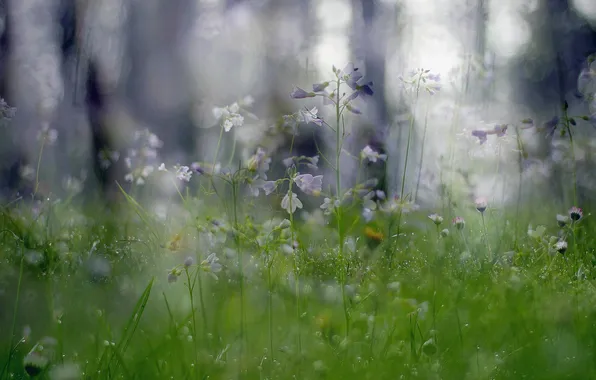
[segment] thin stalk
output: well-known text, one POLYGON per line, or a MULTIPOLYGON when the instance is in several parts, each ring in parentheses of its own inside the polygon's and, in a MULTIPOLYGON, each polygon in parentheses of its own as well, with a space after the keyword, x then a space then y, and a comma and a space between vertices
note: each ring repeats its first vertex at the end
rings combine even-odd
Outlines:
POLYGON ((272 292, 273 292, 271 271, 272 269, 272 261, 270 258, 267 264, 268 268, 267 272, 268 292, 268 309, 269 313, 268 318, 269 340, 270 352, 269 354, 271 358, 270 361, 272 365, 274 361, 273 338, 273 308, 272 310, 273 303, 272 292))
POLYGON ((485 221, 484 212, 481 212, 482 221, 484 233, 485 242, 487 249, 489 258, 492 263, 492 261, 493 257, 489 241, 488 233, 485 221))
POLYGON ((208 323, 206 314, 206 310, 204 301, 202 281, 202 277, 200 272, 200 268, 197 268, 197 278, 199 289, 199 298, 201 310, 201 314, 203 321, 203 331, 204 339, 206 342, 207 347, 209 347, 210 343, 208 338, 207 335, 209 330, 208 329, 208 323))
POLYGON ((241 316, 240 331, 241 346, 240 347, 240 361, 242 364, 242 356, 245 337, 245 331, 244 324, 245 326, 244 283, 243 256, 241 250, 240 243, 238 216, 238 209, 237 205, 238 201, 238 184, 234 178, 232 183, 233 199, 233 207, 234 229, 234 236, 238 260, 240 289, 240 312, 241 316))
POLYGON ((213 181, 213 177, 215 173, 215 169, 219 152, 219 151, 221 144, 223 138, 224 128, 222 125, 220 128, 220 132, 213 160, 212 165, 212 169, 210 179, 211 177, 211 189, 213 189, 214 185, 213 181))
POLYGON ((41 143, 36 170, 36 177, 35 186, 34 190, 33 197, 37 194, 39 185, 39 173, 41 165, 41 162, 46 141, 46 137, 44 134, 44 136, 41 143))
MULTIPOLYGON (((415 117, 417 106, 419 94, 420 84, 420 74, 417 82, 416 93, 416 97, 414 106, 410 120, 410 123, 406 148, 404 163, 404 167, 402 175, 402 180, 400 194, 400 200, 403 200, 405 185, 405 180, 406 176, 409 153, 411 142, 411 137, 415 121, 415 117)), ((399 224, 398 227, 399 229, 399 224)))
POLYGON ((517 194, 516 214, 515 221, 514 244, 514 248, 517 249, 518 235, 518 224, 520 219, 520 215, 522 196, 523 172, 523 162, 525 155, 524 149, 519 130, 519 128, 516 128, 516 136, 519 153, 518 161, 519 169, 518 187, 517 194))
MULTIPOLYGON (((185 266, 185 272, 187 280, 188 289, 191 306, 191 310, 193 330, 193 340, 195 355, 194 361, 198 361, 198 350, 197 339, 198 333, 197 335, 196 320, 196 314, 194 302, 194 293, 193 295, 194 287, 194 280, 191 281, 191 276, 187 268, 185 266)), ((199 367, 198 362, 194 367, 195 373, 199 367)), ((197 373, 194 374, 197 375, 197 373)))
MULTIPOLYGON (((346 323, 345 332, 346 338, 349 334, 350 322, 347 300, 345 290, 347 271, 343 248, 343 240, 344 238, 341 224, 342 222, 342 216, 341 207, 336 207, 336 212, 337 228, 338 232, 339 248, 340 276, 340 283, 342 295, 345 323, 346 323)), ((340 79, 337 80, 336 96, 336 100, 335 104, 336 108, 336 126, 335 130, 336 134, 336 162, 335 166, 336 172, 336 191, 337 199, 341 200, 342 196, 341 191, 341 171, 340 167, 341 155, 341 147, 342 143, 341 134, 341 127, 340 92, 340 79)))
POLYGON ((424 153, 428 123, 428 117, 430 106, 430 100, 427 106, 425 116, 424 128, 423 132, 421 148, 419 164, 419 170, 415 190, 414 201, 418 200, 418 195, 421 178, 421 175, 423 167, 424 153))
MULTIPOLYGON (((416 89, 416 94, 414 106, 412 111, 412 115, 410 118, 410 122, 407 141, 406 148, 402 177, 399 202, 404 202, 404 194, 407 169, 409 153, 411 142, 411 138, 415 122, 416 111, 418 102, 419 93, 421 78, 421 74, 419 74, 416 89)), ((394 241, 396 245, 396 243, 400 233, 401 225, 401 220, 403 213, 403 206, 400 206, 397 219, 397 232, 394 241)), ((395 246, 391 249, 392 255, 395 250, 395 246)), ((392 256, 391 261, 392 263, 392 256)))

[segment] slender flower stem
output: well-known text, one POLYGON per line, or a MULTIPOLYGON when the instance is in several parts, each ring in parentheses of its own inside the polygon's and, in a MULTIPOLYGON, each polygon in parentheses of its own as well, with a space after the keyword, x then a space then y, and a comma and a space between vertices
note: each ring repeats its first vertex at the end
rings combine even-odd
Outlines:
MULTIPOLYGON (((411 142, 411 138, 415 122, 415 117, 419 94, 421 78, 421 74, 419 74, 417 82, 416 91, 416 95, 414 105, 410 119, 410 123, 408 133, 404 163, 402 174, 401 187, 400 192, 400 196, 399 200, 402 204, 399 208, 398 216, 397 221, 397 233, 395 234, 394 245, 392 249, 391 248, 392 255, 396 248, 395 244, 396 244, 400 234, 401 224, 401 219, 403 214, 403 210, 404 194, 407 169, 409 153, 411 142)), ((393 261, 393 257, 391 257, 391 263, 393 261)))
POLYGON ((417 83, 416 92, 416 97, 413 110, 412 111, 412 115, 410 119, 410 122, 407 142, 404 162, 404 166, 402 176, 402 180, 400 194, 400 200, 403 200, 404 193, 405 187, 405 181, 406 177, 408 160, 412 134, 415 122, 415 118, 417 105, 418 101, 421 77, 420 73, 417 83))
POLYGON ((415 190, 414 201, 418 200, 418 195, 421 178, 421 174, 423 169, 424 151, 425 147, 426 137, 428 126, 428 117, 430 106, 430 101, 426 108, 424 128, 423 132, 421 148, 419 164, 419 170, 415 190))
POLYGON ((235 178, 232 180, 233 202, 234 233, 234 237, 238 260, 240 291, 240 314, 241 319, 240 326, 240 361, 242 364, 242 359, 245 336, 245 326, 244 283, 243 256, 242 255, 240 244, 239 228, 237 202, 238 204, 238 184, 235 178))
POLYGON ((201 313, 203 321, 203 331, 204 339, 206 343, 207 347, 209 347, 210 343, 207 335, 209 330, 208 329, 208 325, 205 305, 204 301, 202 281, 202 276, 200 272, 200 268, 197 268, 197 274, 196 274, 198 282, 199 289, 199 298, 201 310, 201 313))
POLYGON ((267 272, 268 294, 268 325, 269 333, 270 363, 274 363, 273 337, 273 300, 272 293, 273 295, 272 276, 271 274, 273 261, 270 255, 268 252, 267 272))
MULTIPOLYGON (((340 282, 344 312, 345 322, 345 336, 349 336, 350 322, 347 300, 345 292, 345 288, 347 277, 346 261, 344 255, 343 244, 344 238, 342 228, 342 216, 341 207, 335 207, 336 215, 338 235, 339 245, 340 278, 340 282)), ((341 201, 342 197, 341 190, 341 167, 340 169, 342 139, 341 130, 340 90, 341 81, 338 78, 337 82, 335 107, 336 105, 336 126, 335 130, 336 134, 336 161, 335 165, 336 173, 336 191, 337 199, 341 201)))
POLYGON ((213 177, 215 173, 215 168, 217 163, 217 159, 219 154, 219 150, 223 139, 224 128, 222 125, 220 128, 220 132, 213 160, 212 165, 211 174, 210 179, 211 177, 211 189, 213 189, 214 188, 213 177))
MULTIPOLYGON (((294 247, 295 237, 295 228, 293 212, 293 204, 292 206, 293 196, 292 192, 293 188, 293 180, 290 178, 288 193, 289 201, 290 217, 291 249, 292 247, 294 262, 293 260, 295 281, 296 305, 296 320, 298 332, 298 342, 299 360, 301 363, 302 357, 302 349, 301 326, 301 302, 300 279, 300 264, 298 255, 296 251, 299 250, 294 247)), ((292 177, 296 174, 292 171, 292 177)))
POLYGON ((490 245, 489 240, 488 233, 485 221, 484 212, 481 213, 483 227, 484 231, 485 244, 486 244, 488 255, 489 260, 492 262, 493 256, 490 245))
POLYGON ((39 175, 44 148, 46 141, 47 138, 44 134, 44 136, 41 143, 36 170, 36 177, 35 186, 34 190, 33 197, 37 194, 39 185, 39 175))
MULTIPOLYGON (((196 318, 196 312, 194 302, 194 283, 196 282, 192 279, 187 267, 184 268, 187 281, 188 288, 191 307, 191 313, 193 329, 193 338, 194 350, 195 354, 194 361, 198 360, 198 344, 197 339, 198 333, 197 335, 196 318)), ((197 371, 200 365, 195 365, 193 370, 197 371)))

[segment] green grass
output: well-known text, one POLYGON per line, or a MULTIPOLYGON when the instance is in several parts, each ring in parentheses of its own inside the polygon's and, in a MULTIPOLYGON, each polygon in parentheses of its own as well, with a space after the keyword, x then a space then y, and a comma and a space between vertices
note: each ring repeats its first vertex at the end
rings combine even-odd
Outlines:
POLYGON ((588 215, 569 230, 568 249, 564 256, 553 251, 549 236, 558 234, 554 211, 525 204, 520 216, 491 206, 484 216, 495 261, 489 261, 480 214, 470 204, 458 210, 467 220, 461 234, 446 220, 440 228, 450 228, 450 236, 442 237, 427 215, 435 209, 402 214, 400 237, 387 239, 391 216, 379 217, 371 226, 386 237, 378 245, 367 237, 357 209, 345 209, 342 215, 347 241, 343 260, 338 260, 336 224, 331 216, 327 225, 297 222, 295 232, 299 246, 293 253, 288 246, 287 230, 270 230, 264 225, 275 215, 280 223, 284 214, 256 201, 239 202, 237 233, 230 228, 229 215, 221 214, 218 197, 204 195, 202 205, 187 198, 188 212, 161 220, 130 197, 113 210, 86 209, 65 202, 47 203, 37 219, 27 211, 32 206, 23 201, 3 210, 0 219, 0 269, 2 289, 0 370, 3 378, 27 378, 22 360, 44 335, 57 339, 56 355, 38 378, 49 378, 62 366, 75 363, 88 379, 184 379, 189 378, 298 379, 332 378, 343 379, 596 379, 596 301, 592 225, 588 215), (108 275, 90 277, 88 259, 99 255, 112 265, 108 275), (200 264, 211 251, 217 254, 224 269, 213 274, 200 264), (346 262, 348 330, 340 285, 341 262, 346 262), (546 226, 542 237, 529 237, 526 231, 528 224, 546 226), (176 282, 168 284, 168 271, 178 265, 182 273, 176 282), (195 256, 195 264, 185 270, 182 263, 187 255, 195 256), (31 263, 27 252, 41 252, 43 259, 31 263), (20 343, 24 326, 31 327, 31 335, 20 343), (215 216, 225 223, 218 227, 212 223, 215 216), (220 241, 210 248, 209 236, 220 241))

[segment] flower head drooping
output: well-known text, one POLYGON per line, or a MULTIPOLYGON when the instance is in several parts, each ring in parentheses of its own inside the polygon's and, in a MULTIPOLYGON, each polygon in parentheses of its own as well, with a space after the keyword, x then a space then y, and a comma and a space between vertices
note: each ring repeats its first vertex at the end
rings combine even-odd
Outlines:
POLYGON ((372 149, 368 144, 361 152, 361 158, 369 160, 371 162, 376 163, 378 159, 379 160, 386 161, 388 155, 384 154, 380 154, 372 149))
POLYGON ((580 220, 583 216, 583 212, 582 209, 574 206, 575 207, 570 208, 569 213, 571 220, 575 222, 580 220))
POLYGON ((427 217, 436 225, 439 226, 443 221, 444 220, 443 217, 435 213, 432 214, 427 217))
POLYGON ((449 233, 449 229, 442 229, 440 233, 442 238, 448 237, 450 232, 449 233))
POLYGON ((182 274, 180 268, 174 268, 168 272, 168 283, 173 283, 177 281, 179 276, 182 274))
POLYGON ((287 211, 288 213, 292 214, 295 212, 297 208, 302 208, 303 206, 302 202, 298 199, 297 194, 291 192, 291 200, 290 197, 290 193, 287 193, 284 197, 281 202, 281 207, 287 211))
POLYGON ((487 201, 485 198, 481 197, 476 199, 475 202, 476 209, 481 213, 484 213, 487 207, 487 201))
POLYGON ((465 221, 463 217, 458 216, 453 219, 453 224, 458 230, 462 230, 463 229, 465 225, 465 221))
POLYGON ((322 190, 322 181, 323 177, 322 175, 314 176, 310 174, 298 174, 294 178, 294 183, 305 193, 311 195, 318 195, 322 190))
POLYGON ((558 214, 556 216, 557 223, 560 228, 561 228, 565 227, 568 223, 569 221, 569 217, 564 215, 558 214))
POLYGON ((564 255, 568 247, 568 245, 566 241, 558 241, 555 245, 554 247, 556 251, 564 255))

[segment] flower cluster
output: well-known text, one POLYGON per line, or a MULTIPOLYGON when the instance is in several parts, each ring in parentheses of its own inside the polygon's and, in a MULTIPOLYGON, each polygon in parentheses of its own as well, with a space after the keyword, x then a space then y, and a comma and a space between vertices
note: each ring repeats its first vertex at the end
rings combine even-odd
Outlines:
POLYGON ((241 127, 244 123, 244 117, 240 113, 240 105, 236 102, 228 106, 222 107, 214 107, 212 111, 214 117, 220 124, 223 129, 228 132, 234 127, 241 127))
POLYGON ((397 78, 403 82, 404 88, 408 91, 417 91, 421 88, 427 91, 430 95, 434 95, 441 90, 441 79, 440 74, 435 74, 431 72, 431 70, 420 68, 412 70, 405 79, 402 75, 397 78))
POLYGON ((333 80, 313 84, 310 92, 296 86, 291 92, 290 97, 294 99, 298 99, 313 98, 319 96, 323 97, 323 105, 336 104, 340 104, 349 111, 355 114, 361 114, 361 111, 351 103, 354 99, 373 95, 372 82, 367 82, 363 80, 363 74, 351 62, 342 70, 333 67, 333 72, 337 78, 333 80), (353 91, 348 96, 342 95, 338 93, 341 83, 346 85, 353 91), (332 84, 334 84, 332 92, 326 90, 332 84))

